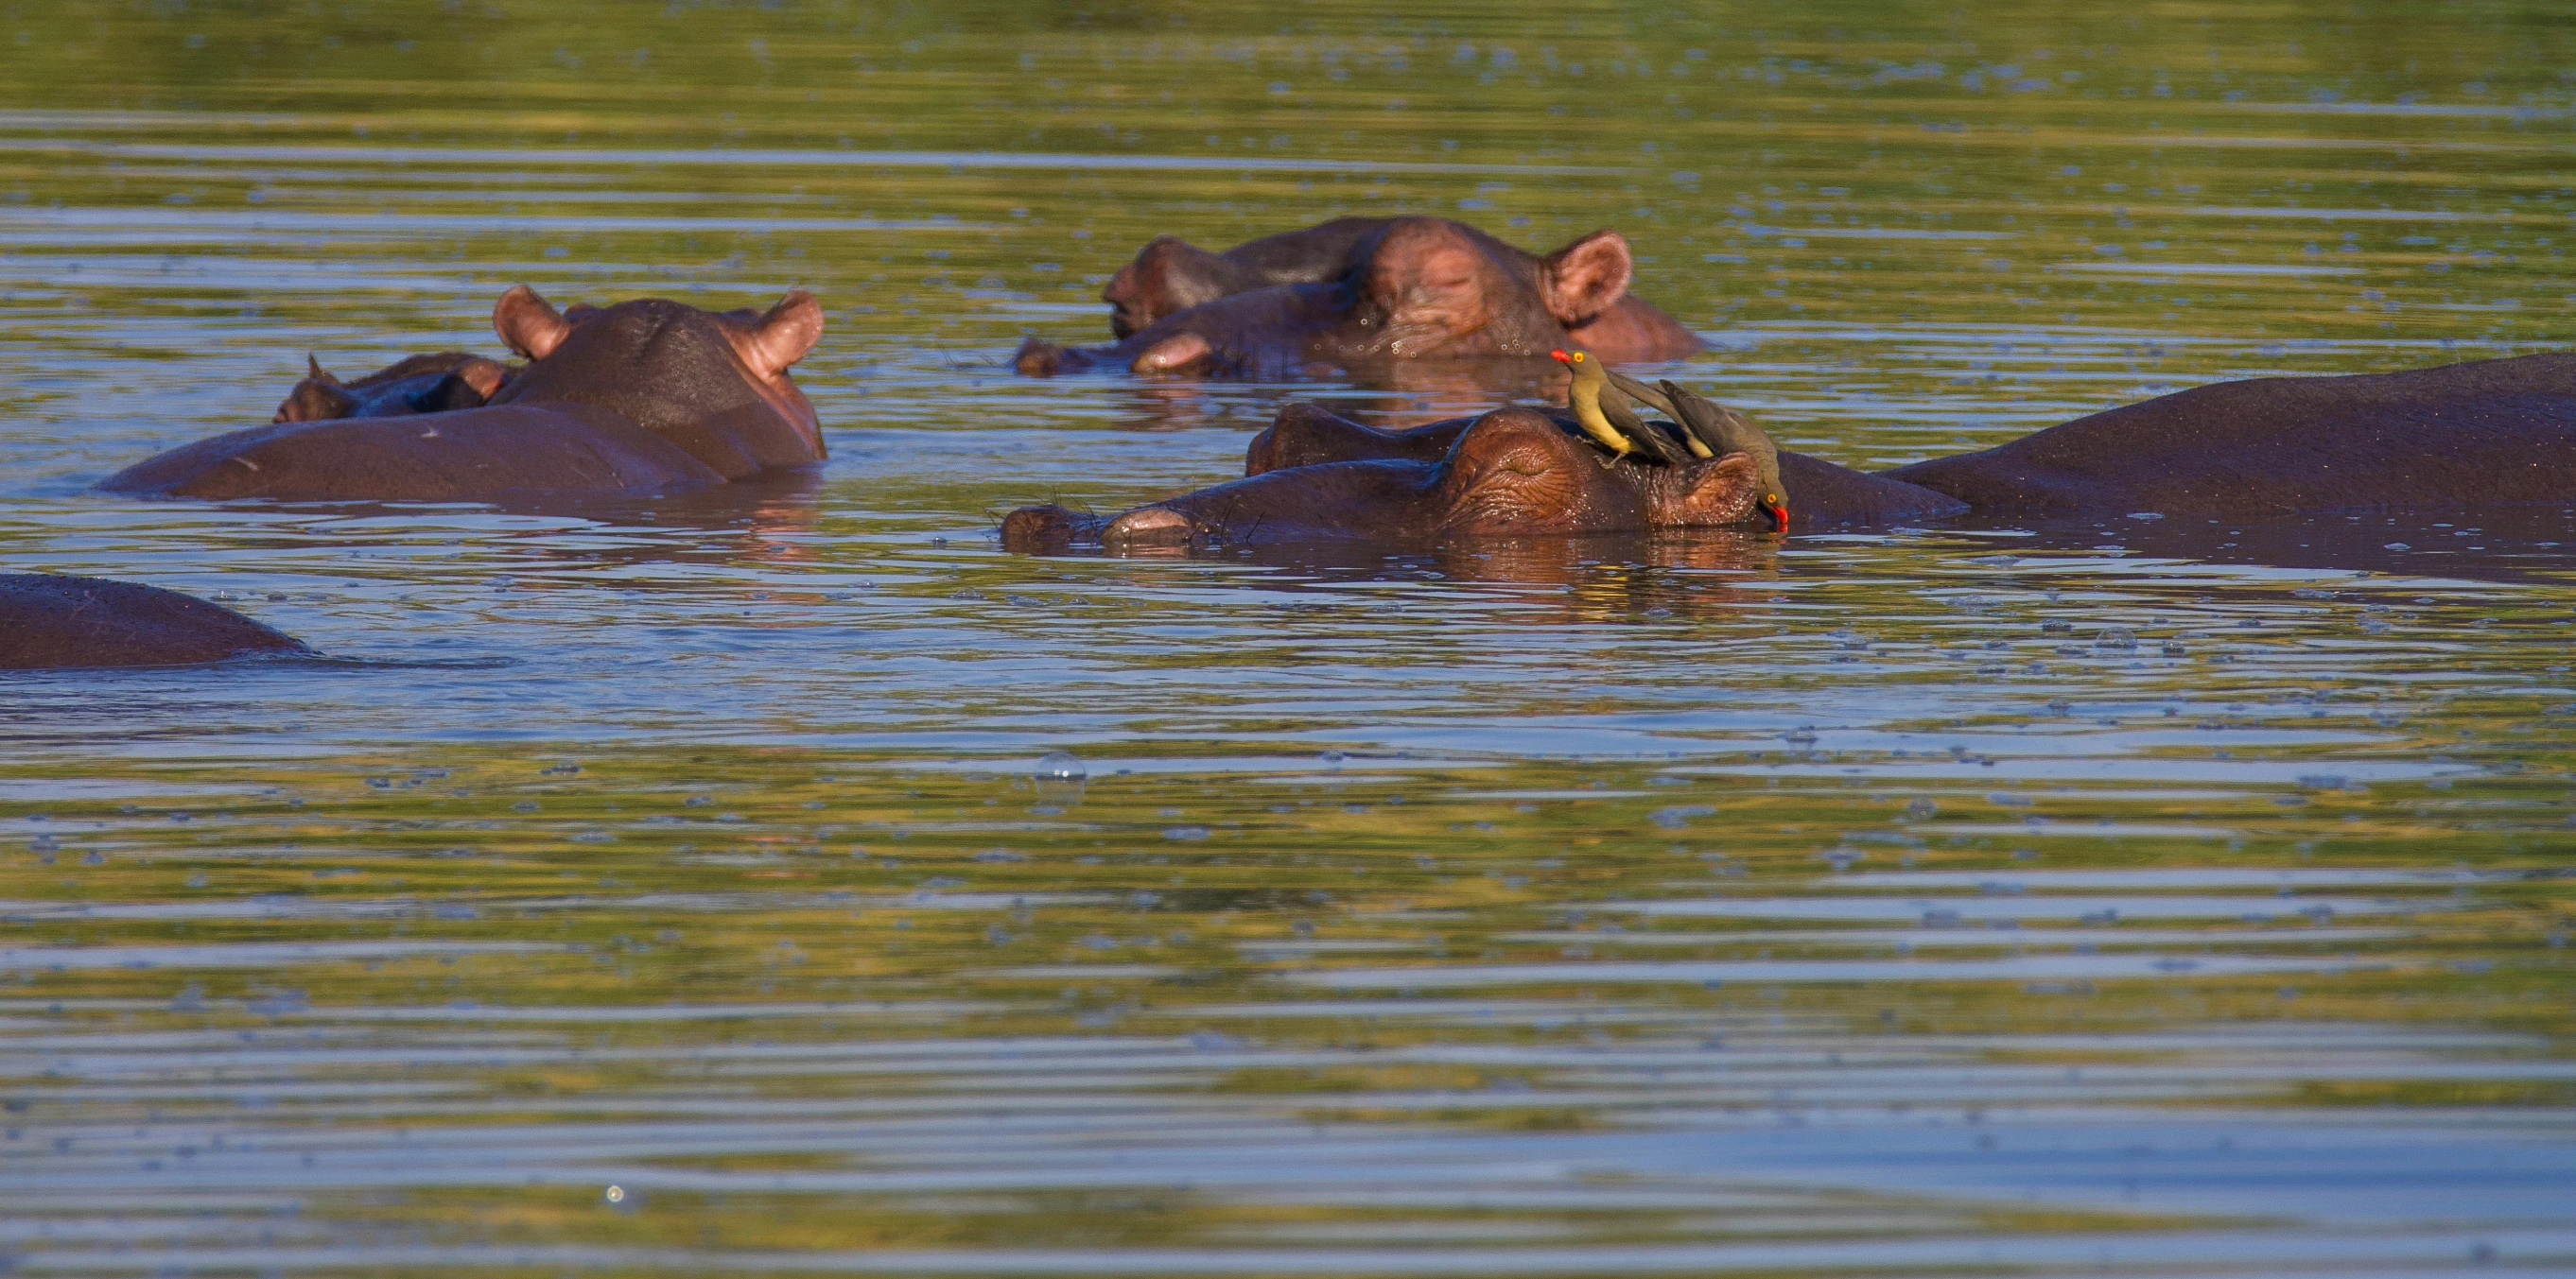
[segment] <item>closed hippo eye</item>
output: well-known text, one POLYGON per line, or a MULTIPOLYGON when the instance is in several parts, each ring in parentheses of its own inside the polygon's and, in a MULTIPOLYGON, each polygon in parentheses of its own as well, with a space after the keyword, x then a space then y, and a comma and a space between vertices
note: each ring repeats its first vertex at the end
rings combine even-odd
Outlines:
POLYGON ((1452 498, 1445 525, 1455 533, 1505 534, 1547 531, 1564 523, 1579 501, 1574 475, 1538 449, 1517 449, 1495 460, 1452 498))
POLYGON ((1595 516, 1598 465, 1551 420, 1531 410, 1515 408, 1488 413, 1463 432, 1443 463, 1444 528, 1460 534, 1498 535, 1577 531, 1595 516))
POLYGON ((1437 218, 1396 218, 1381 232, 1358 285, 1363 321, 1380 328, 1385 354, 1400 357, 1425 355, 1485 327, 1492 322, 1494 294, 1507 287, 1508 275, 1461 228, 1437 218))

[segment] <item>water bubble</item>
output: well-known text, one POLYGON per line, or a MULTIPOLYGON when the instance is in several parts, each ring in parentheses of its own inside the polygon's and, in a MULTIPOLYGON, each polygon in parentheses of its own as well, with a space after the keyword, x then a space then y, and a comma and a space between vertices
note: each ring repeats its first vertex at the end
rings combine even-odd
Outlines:
POLYGON ((1038 761, 1034 774, 1039 779, 1049 781, 1080 781, 1087 778, 1087 767, 1079 758, 1069 752, 1058 751, 1047 754, 1038 761))
POLYGON ((605 1189, 604 1194, 605 1201, 613 1205, 623 1203, 626 1198, 626 1193, 622 1186, 612 1184, 605 1189))
POLYGON ((2120 651, 2134 651, 2138 646, 2138 642, 2134 634, 2127 629, 2116 627, 2106 627, 2098 632, 2094 642, 2098 648, 2120 651))

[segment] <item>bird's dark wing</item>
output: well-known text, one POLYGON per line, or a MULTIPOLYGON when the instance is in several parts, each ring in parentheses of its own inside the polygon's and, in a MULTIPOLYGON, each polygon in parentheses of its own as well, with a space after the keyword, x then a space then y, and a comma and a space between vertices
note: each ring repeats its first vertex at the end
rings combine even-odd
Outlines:
POLYGON ((1596 396, 1604 418, 1641 449, 1653 455, 1668 465, 1679 465, 1688 456, 1664 432, 1641 419, 1629 399, 1616 386, 1604 386, 1596 396))
POLYGON ((1610 369, 1605 365, 1603 369, 1613 388, 1633 401, 1658 409, 1678 422, 1680 417, 1667 396, 1655 386, 1651 386, 1640 380, 1610 369))
POLYGON ((1764 431, 1731 410, 1664 380, 1659 387, 1674 407, 1677 421, 1717 455, 1740 451, 1754 458, 1769 483, 1777 484, 1777 448, 1764 431))

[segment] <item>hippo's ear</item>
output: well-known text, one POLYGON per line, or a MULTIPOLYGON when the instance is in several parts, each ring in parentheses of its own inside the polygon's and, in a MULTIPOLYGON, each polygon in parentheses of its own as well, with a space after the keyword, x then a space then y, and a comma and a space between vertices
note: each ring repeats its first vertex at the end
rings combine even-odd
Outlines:
POLYGON ((1633 277, 1632 251, 1624 238, 1614 231, 1601 230, 1581 238, 1542 260, 1542 288, 1548 309, 1561 324, 1572 327, 1589 322, 1624 297, 1633 277))
POLYGON ((824 311, 810 294, 798 289, 789 293, 751 326, 748 332, 738 331, 737 348, 745 363, 764 378, 775 378, 804 357, 820 339, 824 324, 824 311))
POLYGON ((356 397, 315 366, 318 377, 310 377, 298 383, 287 398, 279 405, 272 419, 272 423, 281 423, 332 420, 349 417, 359 407, 356 397))
POLYGON ((1649 490, 1654 524, 1659 527, 1723 527, 1761 522, 1758 498, 1762 486, 1756 461, 1746 453, 1734 452, 1717 458, 1686 463, 1668 485, 1649 490))
POLYGON ((1239 278, 1247 274, 1230 260, 1166 234, 1152 241, 1113 276, 1100 297, 1112 306, 1111 326, 1114 335, 1122 341, 1164 316, 1257 286, 1258 280, 1239 278))
POLYGON ((496 305, 493 320, 495 332, 509 348, 528 359, 539 360, 553 352, 570 332, 572 324, 541 296, 528 286, 518 285, 506 292, 496 305))

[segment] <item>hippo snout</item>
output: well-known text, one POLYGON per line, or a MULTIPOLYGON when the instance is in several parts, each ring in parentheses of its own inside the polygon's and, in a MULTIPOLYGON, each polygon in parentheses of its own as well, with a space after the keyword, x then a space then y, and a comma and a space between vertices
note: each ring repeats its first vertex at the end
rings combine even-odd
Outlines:
POLYGON ((1147 506, 1120 515, 1108 524, 1101 535, 1104 546, 1111 549, 1170 547, 1184 547, 1200 541, 1211 540, 1210 535, 1188 516, 1167 507, 1147 506))

